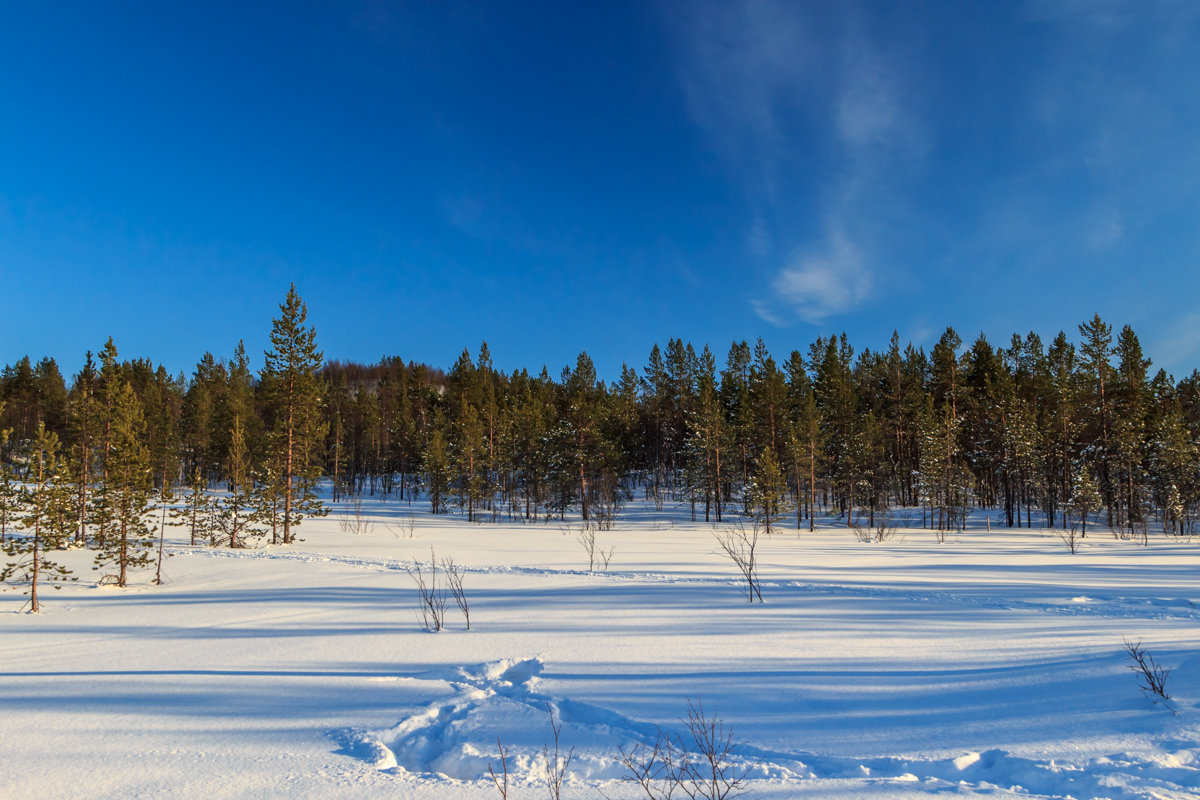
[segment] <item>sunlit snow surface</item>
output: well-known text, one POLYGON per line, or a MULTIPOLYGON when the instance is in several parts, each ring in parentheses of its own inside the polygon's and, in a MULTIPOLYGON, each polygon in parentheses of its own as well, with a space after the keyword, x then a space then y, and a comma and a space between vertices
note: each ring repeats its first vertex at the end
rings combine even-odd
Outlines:
POLYGON ((830 519, 815 534, 786 528, 760 543, 763 606, 746 604, 733 567, 717 550, 711 525, 690 522, 689 510, 632 505, 599 541, 615 551, 608 571, 588 573, 585 552, 565 523, 471 525, 459 516, 430 517, 424 505, 366 499, 371 532, 345 533, 334 516, 303 524, 297 545, 236 551, 190 548, 177 530, 170 534, 165 586, 150 586, 144 573, 128 591, 94 586, 87 552, 65 554, 85 579, 59 592, 45 592, 43 615, 17 613, 24 599, 11 589, 0 595, 0 797, 133 797, 496 798, 487 768, 500 771, 497 740, 507 749, 511 798, 545 798, 543 749, 553 744, 549 714, 560 720, 563 755, 573 747, 563 797, 641 798, 618 759, 621 749, 652 742, 659 730, 679 736, 690 698, 732 728, 751 797, 907 798, 949 794, 1018 797, 1195 798, 1200 787, 1200 543, 1153 535, 1148 548, 1092 530, 1075 556, 1049 531, 1004 530, 976 515, 969 530, 939 544, 928 530, 903 529, 889 542, 865 544, 830 519), (445 632, 423 632, 408 566, 430 558, 430 548, 464 567, 471 631, 450 599, 445 632), (1170 674, 1171 709, 1139 693, 1121 639, 1139 641, 1170 674))

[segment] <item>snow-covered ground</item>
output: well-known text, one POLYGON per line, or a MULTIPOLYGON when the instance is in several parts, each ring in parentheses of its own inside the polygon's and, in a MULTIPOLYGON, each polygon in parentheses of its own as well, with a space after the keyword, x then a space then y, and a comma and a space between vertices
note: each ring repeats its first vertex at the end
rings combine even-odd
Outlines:
POLYGON ((45 592, 42 615, 16 613, 25 599, 11 589, 0 595, 0 797, 398 798, 500 798, 487 769, 500 770, 497 739, 509 750, 510 798, 546 798, 541 751, 553 744, 548 707, 562 723, 561 747, 573 750, 563 798, 644 798, 619 761, 620 749, 653 742, 657 728, 680 735, 690 699, 733 729, 739 768, 750 776, 747 797, 908 798, 947 794, 1017 797, 1195 798, 1200 788, 1200 544, 1156 536, 1146 548, 1092 530, 1075 556, 1050 532, 973 527, 939 545, 929 531, 906 529, 884 544, 861 544, 846 528, 825 526, 815 534, 784 529, 759 544, 764 605, 745 603, 733 564, 718 550, 711 525, 689 522, 686 510, 632 506, 598 544, 614 551, 608 571, 589 573, 582 545, 556 524, 469 524, 460 516, 430 517, 422 505, 366 499, 373 531, 343 533, 336 516, 305 523, 295 546, 233 551, 188 547, 178 530, 170 534, 165 586, 152 586, 143 572, 129 590, 95 586, 87 552, 66 553, 84 579, 60 592, 45 592), (472 630, 449 600, 446 631, 422 631, 415 584, 405 570, 431 550, 462 565, 472 630), (1175 708, 1154 704, 1139 691, 1121 640, 1141 641, 1157 662, 1173 669, 1167 685, 1175 708))

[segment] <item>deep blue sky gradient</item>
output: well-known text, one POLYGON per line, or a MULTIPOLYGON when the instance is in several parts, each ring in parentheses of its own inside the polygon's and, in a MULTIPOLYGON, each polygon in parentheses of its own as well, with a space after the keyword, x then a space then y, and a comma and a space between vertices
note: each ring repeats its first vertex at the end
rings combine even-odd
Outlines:
POLYGON ((788 2, 400 3, 355 1, 270 4, 9 2, 0 13, 0 363, 51 354, 69 376, 111 334, 124 356, 147 357, 188 374, 205 350, 226 357, 242 337, 258 367, 272 316, 292 280, 306 301, 326 357, 370 362, 387 353, 448 368, 461 350, 487 340, 499 367, 558 370, 586 348, 604 376, 644 364, 651 345, 676 335, 725 355, 731 340, 761 336, 779 357, 825 333, 846 330, 858 348, 884 346, 892 330, 926 348, 951 324, 968 342, 983 331, 997 344, 1032 328, 1047 338, 1099 312, 1109 323, 1134 325, 1154 362, 1181 376, 1200 364, 1200 7, 1192 2, 864 3, 788 2))

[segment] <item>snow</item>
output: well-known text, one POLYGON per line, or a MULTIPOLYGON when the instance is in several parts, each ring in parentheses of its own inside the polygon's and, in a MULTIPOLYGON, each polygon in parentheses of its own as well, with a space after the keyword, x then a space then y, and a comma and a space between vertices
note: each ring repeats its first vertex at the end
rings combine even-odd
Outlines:
POLYGON ((717 549, 712 526, 690 521, 687 510, 632 505, 598 543, 616 549, 609 571, 590 573, 572 523, 471 525, 458 515, 429 516, 423 505, 367 499, 370 533, 345 533, 334 516, 303 524, 297 545, 234 551, 190 547, 179 530, 170 533, 164 586, 150 586, 151 573, 139 573, 132 588, 97 587, 86 551, 60 553, 83 578, 59 592, 45 591, 42 615, 18 613, 24 598, 11 589, 0 595, 1 797, 320 797, 498 798, 487 767, 500 771, 497 738, 509 752, 510 798, 544 798, 542 749, 553 745, 549 714, 560 720, 563 756, 573 747, 563 797, 644 798, 619 761, 620 749, 653 743, 660 728, 678 737, 691 699, 732 728, 752 798, 921 798, 942 794, 1065 798, 1192 798, 1200 796, 1200 546, 1160 536, 1146 548, 1091 530, 1075 556, 1049 530, 986 529, 984 518, 940 545, 931 532, 904 528, 890 542, 865 544, 831 520, 814 533, 784 529, 759 541, 763 605, 745 603, 735 567, 717 549), (422 631, 415 587, 405 568, 430 559, 430 548, 464 567, 471 631, 450 599, 444 632, 422 631), (1172 668, 1170 709, 1142 696, 1122 639, 1140 642, 1158 663, 1172 668))

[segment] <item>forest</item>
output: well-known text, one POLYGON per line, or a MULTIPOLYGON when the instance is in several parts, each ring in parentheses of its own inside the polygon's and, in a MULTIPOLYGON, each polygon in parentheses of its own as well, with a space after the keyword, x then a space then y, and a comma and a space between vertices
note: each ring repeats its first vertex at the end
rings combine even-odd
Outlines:
POLYGON ((1047 344, 1033 331, 998 347, 981 335, 968 345, 949 327, 928 353, 893 336, 886 349, 857 351, 845 334, 822 336, 778 362, 762 343, 733 342, 721 364, 711 349, 674 339, 652 347, 641 370, 625 365, 615 381, 602 381, 586 351, 560 373, 497 370, 486 343, 462 354, 448 370, 391 356, 371 365, 324 359, 303 302, 292 286, 271 325, 271 347, 257 373, 240 342, 227 358, 204 353, 190 376, 172 374, 147 360, 123 358, 110 338, 95 356, 88 351, 69 382, 54 359, 21 358, 0 375, 0 534, 14 547, 92 546, 122 586, 128 568, 150 563, 156 510, 189 527, 193 543, 241 547, 262 536, 286 545, 303 519, 326 511, 315 489, 330 480, 334 498, 377 496, 426 503, 433 513, 459 512, 472 522, 562 520, 569 513, 597 528, 610 528, 633 497, 690 508, 692 518, 715 522, 748 517, 766 525, 813 529, 817 520, 883 532, 904 508, 907 522, 946 532, 960 527, 971 509, 991 509, 1009 527, 1102 527, 1118 537, 1148 541, 1149 532, 1192 535, 1200 497, 1200 372, 1178 381, 1152 366, 1129 325, 1117 332, 1097 315, 1080 325, 1076 342, 1060 331, 1047 344))

